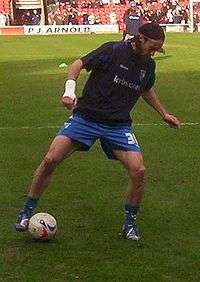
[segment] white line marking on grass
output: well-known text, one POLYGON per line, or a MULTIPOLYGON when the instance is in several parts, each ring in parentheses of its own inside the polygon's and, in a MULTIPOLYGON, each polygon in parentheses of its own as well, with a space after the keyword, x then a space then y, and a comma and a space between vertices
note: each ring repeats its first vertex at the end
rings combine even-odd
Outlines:
POLYGON ((38 129, 36 130, 40 129, 38 130, 43 129, 54 129, 62 127, 60 126, 50 126, 46 125, 48 126, 30 126, 14 127, 0 127, 0 130, 33 130, 38 129))
MULTIPOLYGON (((133 122, 133 126, 167 126, 167 123, 138 123, 134 124, 133 122)), ((181 123, 181 126, 195 126, 200 124, 200 123, 196 122, 197 123, 191 122, 184 122, 186 123, 181 123)))
MULTIPOLYGON (((61 126, 51 125, 48 125, 44 126, 31 126, 13 127, 0 127, 0 130, 18 130, 34 130, 51 129, 55 129, 63 127, 61 126)), ((167 126, 167 124, 165 123, 133 123, 133 126, 167 126)), ((196 126, 200 125, 200 123, 198 122, 185 122, 180 124, 182 125, 180 126, 196 126)))

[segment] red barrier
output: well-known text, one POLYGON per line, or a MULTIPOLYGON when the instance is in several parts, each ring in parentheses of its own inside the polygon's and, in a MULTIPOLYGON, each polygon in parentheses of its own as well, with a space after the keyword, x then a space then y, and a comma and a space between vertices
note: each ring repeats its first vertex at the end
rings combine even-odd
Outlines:
POLYGON ((0 34, 3 35, 24 35, 24 28, 23 26, 19 27, 9 26, 11 27, 1 27, 0 30, 0 34))

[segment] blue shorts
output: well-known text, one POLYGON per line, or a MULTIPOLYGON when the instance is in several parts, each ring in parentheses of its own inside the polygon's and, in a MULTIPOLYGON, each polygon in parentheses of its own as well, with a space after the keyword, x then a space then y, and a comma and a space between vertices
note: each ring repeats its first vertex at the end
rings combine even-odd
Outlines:
POLYGON ((60 130, 57 135, 62 135, 68 137, 73 140, 78 141, 81 145, 80 150, 85 150, 85 151, 89 150, 91 146, 95 143, 95 141, 99 139, 101 144, 102 149, 109 159, 117 159, 113 153, 113 150, 132 151, 136 152, 140 152, 140 147, 135 136, 131 127, 127 126, 115 127, 117 126, 109 126, 105 124, 93 122, 86 120, 79 116, 73 116, 69 118, 69 119, 60 130))

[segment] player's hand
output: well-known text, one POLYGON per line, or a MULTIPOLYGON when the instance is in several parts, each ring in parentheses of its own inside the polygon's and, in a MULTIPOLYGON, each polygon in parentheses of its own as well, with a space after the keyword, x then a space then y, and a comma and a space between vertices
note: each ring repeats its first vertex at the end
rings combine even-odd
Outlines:
POLYGON ((69 110, 74 109, 77 103, 77 98, 72 99, 72 98, 65 96, 66 97, 62 97, 62 104, 69 110))
POLYGON ((167 113, 163 118, 164 121, 171 127, 176 128, 180 128, 181 124, 177 117, 176 117, 171 114, 167 113))

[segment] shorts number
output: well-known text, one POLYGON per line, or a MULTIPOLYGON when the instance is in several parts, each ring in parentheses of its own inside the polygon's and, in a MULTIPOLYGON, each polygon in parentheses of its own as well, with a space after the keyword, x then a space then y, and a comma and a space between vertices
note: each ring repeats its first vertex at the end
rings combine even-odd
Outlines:
POLYGON ((72 124, 70 122, 66 122, 64 125, 65 128, 67 128, 72 124))
POLYGON ((128 140, 128 144, 134 144, 138 145, 137 139, 136 138, 134 134, 132 133, 125 133, 126 136, 128 140))

